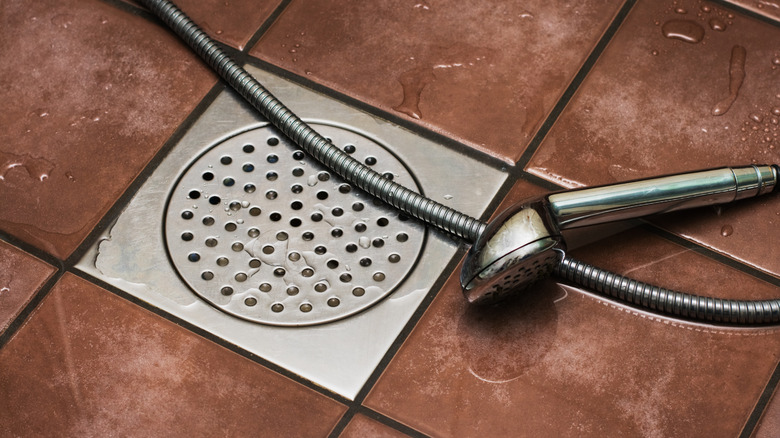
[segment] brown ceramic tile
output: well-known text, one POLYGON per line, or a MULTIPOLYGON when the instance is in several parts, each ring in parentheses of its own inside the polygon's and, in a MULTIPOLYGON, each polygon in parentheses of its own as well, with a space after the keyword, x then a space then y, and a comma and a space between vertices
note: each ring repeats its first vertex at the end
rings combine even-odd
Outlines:
POLYGON ((122 12, 102 2, 69 0, 34 2, 11 1, 3 3, 0 19, 0 37, 5 47, 0 53, 0 101, 4 102, 0 118, 0 213, 0 228, 62 259, 69 255, 215 82, 215 78, 168 30, 137 16, 122 12))
POLYGON ((341 434, 340 438, 363 438, 367 437, 380 438, 395 438, 406 437, 407 435, 399 431, 360 414, 356 414, 341 434))
POLYGON ((780 402, 777 395, 778 391, 776 389, 774 394, 763 414, 752 436, 755 438, 771 438, 780 436, 780 402))
POLYGON ((205 436, 210 435, 247 436, 326 436, 347 408, 335 402, 173 324, 70 274, 66 274, 25 325, 0 352, 0 423, 6 433, 15 436, 205 436))
POLYGON ((0 333, 2 333, 32 297, 57 269, 36 258, 0 240, 0 333))
MULTIPOLYGON (((213 38, 241 50, 263 23, 280 4, 280 0, 265 1, 247 0, 176 0, 175 4, 181 9, 196 23, 213 38)), ((141 1, 127 0, 126 2, 141 6, 141 1)))
MULTIPOLYGON (((772 61, 778 54, 779 28, 705 2, 667 0, 660 2, 640 0, 526 168, 531 172, 565 186, 591 185, 721 166, 780 162, 780 69, 772 61), (730 66, 732 60, 735 84, 740 75, 740 47, 745 49, 744 80, 729 110, 717 116, 712 113, 729 96, 730 66), (673 26, 682 26, 682 33, 704 32, 700 43, 691 43, 664 36, 675 31, 673 26)), ((776 275, 780 275, 780 257, 767 242, 780 225, 780 197, 772 196, 750 204, 694 211, 691 216, 677 216, 662 223, 673 231, 776 275)))
POLYGON ((318 82, 362 101, 511 161, 517 159, 616 13, 622 2, 615 0, 604 2, 589 1, 572 3, 564 1, 490 2, 475 0, 454 3, 434 0, 404 1, 340 2, 331 0, 317 2, 293 1, 251 53, 283 68, 318 82))
MULTIPOLYGON (((511 303, 491 308, 467 307, 455 276, 449 280, 369 395, 364 404, 418 430, 436 436, 686 436, 692 431, 701 436, 738 436, 780 357, 780 329, 739 329, 689 323, 640 312, 575 288, 548 281, 511 303)), ((572 253, 586 261, 641 279, 696 293, 741 298, 765 298, 779 296, 779 289, 639 230, 630 231, 572 253)))
MULTIPOLYGON (((776 0, 726 0, 727 2, 738 5, 754 12, 776 20, 780 20, 780 1, 776 0)), ((780 64, 779 60, 777 64, 780 64)))

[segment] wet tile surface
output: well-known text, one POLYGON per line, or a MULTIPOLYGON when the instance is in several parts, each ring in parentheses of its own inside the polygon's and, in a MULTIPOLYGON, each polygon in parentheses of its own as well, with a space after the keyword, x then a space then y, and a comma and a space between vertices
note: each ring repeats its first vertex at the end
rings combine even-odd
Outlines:
POLYGON ((777 390, 776 390, 754 432, 753 437, 756 438, 770 438, 780 435, 780 402, 777 395, 777 390))
POLYGON ((406 437, 407 435, 363 415, 357 413, 340 435, 341 438, 362 438, 366 437, 381 438, 399 438, 406 437))
MULTIPOLYGON (((639 1, 526 168, 531 172, 564 186, 593 185, 720 166, 777 163, 780 158, 780 70, 773 62, 778 50, 775 43, 780 37, 780 29, 707 2, 639 1), (732 103, 730 86, 736 96, 732 103)), ((775 196, 744 205, 702 210, 662 222, 671 230, 775 275, 780 275, 780 261, 766 241, 780 224, 780 198, 775 196), (727 225, 733 228, 733 235, 721 236, 721 230, 727 225)))
POLYGON ((30 300, 33 296, 55 271, 54 267, 0 240, 0 333, 2 333, 30 300))
POLYGON ((69 255, 215 82, 215 78, 165 29, 140 17, 125 13, 101 2, 84 1, 44 2, 32 4, 25 2, 3 2, 0 35, 6 46, 0 55, 0 99, 5 103, 0 120, 0 190, 0 229, 61 258, 69 255))
MULTIPOLYGON (((533 436, 542 431, 549 436, 681 436, 695 430, 705 436, 737 436, 780 357, 780 332, 776 329, 731 329, 685 323, 637 312, 567 286, 548 282, 509 305, 498 308, 466 307, 456 278, 451 278, 367 398, 366 405, 430 435, 441 436, 533 436)), ((760 297, 777 296, 778 290, 651 236, 633 232, 616 237, 610 245, 599 245, 581 253, 585 260, 648 280, 668 279, 667 286, 717 295, 760 297), (720 287, 710 291, 703 283, 711 280, 720 287)))
MULTIPOLYGON (((212 38, 241 50, 263 23, 280 4, 280 0, 267 1, 239 0, 178 0, 174 3, 181 9, 212 38)), ((129 3, 142 7, 142 2, 128 0, 129 3)))
POLYGON ((75 276, 66 274, 25 325, 0 352, 0 423, 5 431, 15 436, 42 436, 54 433, 69 436, 151 436, 168 435, 173 431, 180 436, 202 436, 214 432, 234 436, 326 436, 347 408, 299 385, 75 276))
POLYGON ((525 2, 521 4, 475 1, 452 3, 431 0, 427 1, 348 3, 332 1, 315 2, 293 1, 251 53, 297 74, 313 80, 381 109, 457 139, 510 161, 517 159, 616 13, 622 2, 525 2))

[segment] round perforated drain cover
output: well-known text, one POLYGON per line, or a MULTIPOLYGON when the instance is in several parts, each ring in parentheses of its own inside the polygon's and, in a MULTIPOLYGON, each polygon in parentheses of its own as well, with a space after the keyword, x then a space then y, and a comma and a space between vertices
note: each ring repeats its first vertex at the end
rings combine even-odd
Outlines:
MULTIPOLYGON (((165 216, 165 237, 170 259, 184 281, 202 298, 227 313, 255 322, 286 326, 318 324, 342 318, 369 307, 393 291, 406 277, 416 262, 424 242, 425 227, 348 184, 306 154, 271 127, 262 127, 242 133, 212 147, 184 171, 170 196, 165 216)), ((352 131, 327 125, 315 125, 317 130, 355 158, 405 186, 419 189, 409 170, 392 154, 376 142, 352 131)))

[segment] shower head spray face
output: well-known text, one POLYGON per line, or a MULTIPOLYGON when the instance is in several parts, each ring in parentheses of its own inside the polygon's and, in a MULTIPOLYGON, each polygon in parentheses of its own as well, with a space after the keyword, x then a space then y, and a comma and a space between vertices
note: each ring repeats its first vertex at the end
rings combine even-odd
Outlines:
POLYGON ((511 207, 492 221, 469 252, 461 274, 461 283, 465 296, 470 303, 481 304, 488 304, 500 301, 511 295, 522 292, 538 280, 550 274, 561 258, 565 249, 565 244, 557 226, 545 197, 511 207))

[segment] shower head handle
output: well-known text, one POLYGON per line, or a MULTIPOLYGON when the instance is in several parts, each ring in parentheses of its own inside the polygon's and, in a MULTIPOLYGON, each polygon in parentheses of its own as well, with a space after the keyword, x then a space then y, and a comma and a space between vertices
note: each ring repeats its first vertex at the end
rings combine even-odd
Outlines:
POLYGON ((461 272, 461 284, 467 300, 472 303, 492 303, 522 292, 529 286, 552 271, 563 256, 566 247, 560 230, 703 206, 720 204, 777 191, 780 168, 775 164, 706 170, 549 194, 508 208, 489 223, 469 252, 461 272))

